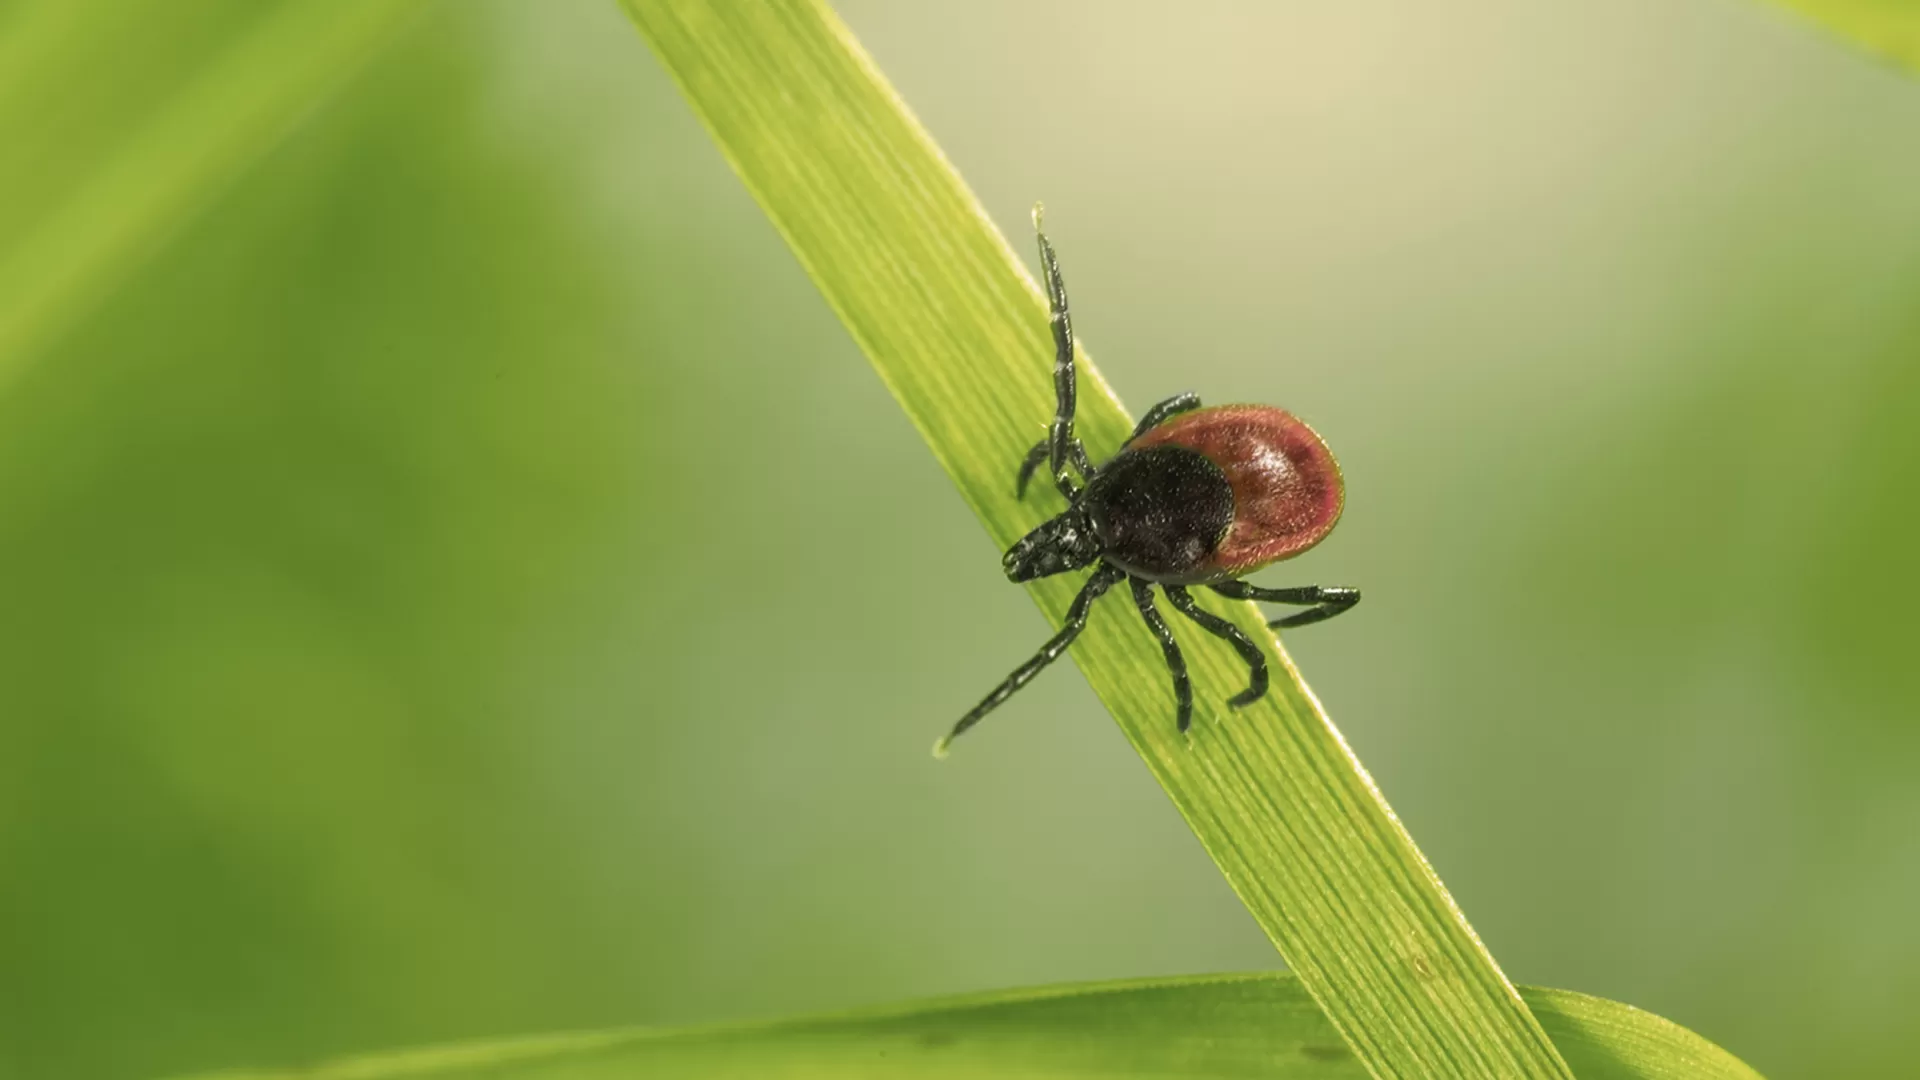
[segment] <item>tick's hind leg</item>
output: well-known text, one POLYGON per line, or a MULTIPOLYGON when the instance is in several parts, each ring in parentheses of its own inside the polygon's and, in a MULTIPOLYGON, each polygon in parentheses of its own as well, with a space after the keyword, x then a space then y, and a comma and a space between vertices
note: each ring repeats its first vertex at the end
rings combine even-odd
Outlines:
POLYGON ((1017 691, 1062 654, 1085 627, 1093 602, 1126 574, 1103 563, 1087 581, 1071 605, 1063 626, 1036 654, 1012 673, 959 721, 950 732, 935 744, 935 756, 944 756, 950 743, 1017 691))
POLYGON ((1280 589, 1269 589, 1253 586, 1243 581, 1228 581, 1210 585, 1214 590, 1231 598, 1297 605, 1313 605, 1309 610, 1267 622, 1271 628, 1294 628, 1308 625, 1329 619, 1355 606, 1360 600, 1360 590, 1347 587, 1310 586, 1280 589))
POLYGON ((1152 585, 1147 580, 1135 577, 1130 579, 1134 598, 1144 620, 1162 646, 1165 659, 1172 676, 1177 708, 1177 727, 1180 732, 1186 733, 1191 726, 1192 703, 1191 683, 1183 655, 1170 629, 1158 613, 1152 597, 1152 585))
POLYGON ((1210 633, 1229 642, 1249 666, 1249 687, 1229 700, 1229 705, 1236 708, 1251 704, 1267 692, 1269 681, 1266 659, 1257 644, 1237 626, 1227 620, 1201 609, 1184 586, 1166 585, 1164 589, 1168 599, 1178 611, 1210 633))

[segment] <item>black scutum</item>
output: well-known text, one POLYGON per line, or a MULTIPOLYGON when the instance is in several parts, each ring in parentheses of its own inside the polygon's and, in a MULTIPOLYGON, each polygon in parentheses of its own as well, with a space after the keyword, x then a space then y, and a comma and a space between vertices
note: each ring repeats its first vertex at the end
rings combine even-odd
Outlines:
POLYGON ((1234 504, 1231 486, 1222 471, 1207 456, 1179 446, 1159 446, 1124 451, 1102 467, 1090 482, 1079 503, 1089 515, 1107 558, 1131 573, 1156 580, 1192 580, 1203 575, 1204 565, 1233 523, 1234 504))

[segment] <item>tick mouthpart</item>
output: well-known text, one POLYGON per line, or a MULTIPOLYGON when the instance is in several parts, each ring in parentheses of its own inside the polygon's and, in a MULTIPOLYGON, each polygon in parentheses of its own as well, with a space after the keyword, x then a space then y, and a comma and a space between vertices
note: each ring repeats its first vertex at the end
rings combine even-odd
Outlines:
POLYGON ((1019 582, 1029 579, 1032 575, 1026 572, 1026 565, 1027 559, 1023 541, 1007 551, 1003 557, 1003 570, 1010 581, 1019 582))
POLYGON ((1003 556, 1003 568, 1010 581, 1019 583, 1087 566, 1099 559, 1101 547, 1085 514, 1070 511, 1044 523, 1012 546, 1003 556))

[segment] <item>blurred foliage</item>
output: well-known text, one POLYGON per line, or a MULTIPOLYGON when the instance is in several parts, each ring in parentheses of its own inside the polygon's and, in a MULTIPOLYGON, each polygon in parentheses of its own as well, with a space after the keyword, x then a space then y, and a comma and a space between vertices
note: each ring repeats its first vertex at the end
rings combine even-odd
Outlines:
MULTIPOLYGON (((972 1078, 985 1076, 1056 1080, 1126 1075, 1202 1080, 1363 1080, 1372 1075, 1351 1053, 1313 998, 1291 975, 1237 975, 1042 988, 753 1026, 708 1028, 679 1032, 588 1033, 359 1057, 300 1072, 225 1073, 205 1080, 364 1080, 478 1077, 524 1080, 608 1080, 636 1077, 717 1078, 972 1078)), ((1756 1080, 1757 1074, 1700 1037, 1632 1007, 1568 992, 1522 988, 1522 996, 1583 1080, 1756 1080)))
POLYGON ((1920 7, 1909 0, 1780 0, 1872 50, 1899 61, 1911 69, 1920 70, 1920 7))
POLYGON ((271 1058, 412 1036, 453 1007, 467 1029, 525 1022, 514 993, 477 991, 456 958, 565 982, 576 1005, 597 994, 526 926, 541 919, 541 889, 510 856, 554 843, 555 825, 520 814, 512 751, 529 658, 546 650, 542 614, 593 589, 577 562, 616 538, 617 507, 656 486, 633 462, 649 443, 625 430, 646 380, 594 315, 619 309, 583 229, 554 211, 566 198, 538 171, 488 145, 473 27, 418 34, 0 399, 0 595, 1 791, 5 910, 0 1072, 27 1077, 137 1074, 238 1058, 271 1058), (82 1014, 111 1019, 112 1039, 91 1035, 82 1014))
POLYGON ((167 239, 180 220, 207 203, 332 87, 355 73, 420 6, 419 0, 285 0, 261 5, 212 0, 183 11, 179 5, 152 2, 106 6, 19 2, 0 14, 0 130, 6 133, 8 154, 0 162, 0 388, 7 384, 40 345, 55 338, 167 239))
MULTIPOLYGON (((1042 626, 888 396, 610 3, 442 5, 46 351, 0 397, 0 1076, 118 1079, 532 1031, 751 1019, 967 989, 1261 966, 1271 950, 1071 672, 1038 682, 950 763, 927 761, 926 742, 1029 648, 1042 626)), ((1755 7, 1706 3, 1367 2, 1311 10, 1198 5, 1181 21, 1128 5, 853 3, 840 8, 1001 223, 1043 196, 1072 273, 1079 325, 1128 401, 1183 389, 1292 407, 1330 438, 1350 480, 1349 514, 1330 543, 1262 581, 1348 580, 1369 590, 1365 606, 1291 645, 1321 695, 1510 975, 1632 1002, 1701 1032, 1772 1076, 1905 1077, 1920 1049, 1920 804, 1913 534, 1920 525, 1920 204, 1920 86, 1755 7)))

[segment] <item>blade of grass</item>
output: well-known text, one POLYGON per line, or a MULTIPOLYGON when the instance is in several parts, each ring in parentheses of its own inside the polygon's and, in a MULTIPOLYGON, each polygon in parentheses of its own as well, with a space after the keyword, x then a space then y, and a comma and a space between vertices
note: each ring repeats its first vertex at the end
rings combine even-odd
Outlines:
MULTIPOLYGON (((625 0, 625 5, 724 152, 911 418, 997 545, 1004 547, 1044 518, 1046 500, 1015 501, 1010 472, 1051 414, 1048 337, 1039 290, 967 188, 837 16, 815 0, 776 0, 748 5, 699 0, 625 0)), ((1265 931, 1365 1067, 1376 1077, 1569 1077, 1568 1067, 1465 920, 1250 604, 1219 604, 1217 609, 1274 647, 1281 663, 1272 694, 1242 713, 1201 715, 1191 744, 1173 731, 1161 651, 1131 612, 1110 603, 1101 609, 1072 652, 1088 680, 1265 931)), ((1090 365, 1084 366, 1079 425, 1095 460, 1116 448, 1130 430, 1128 414, 1090 365)), ((1182 631, 1197 681, 1213 703, 1245 679, 1231 652, 1182 631)), ((1057 626, 1078 581, 1049 580, 1030 590, 1057 626)), ((929 702, 930 732, 950 718, 929 702)))
MULTIPOLYGON (((219 1080, 392 1080, 482 1076, 502 1080, 603 1080, 648 1076, 702 1080, 749 1077, 761 1080, 1001 1077, 1056 1080, 1122 1075, 1252 1080, 1359 1080, 1366 1074, 1296 979, 1281 973, 1133 981, 1015 991, 768 1024, 667 1032, 598 1033, 440 1048, 361 1058, 301 1071, 221 1074, 219 1080)), ((1585 1080, 1756 1080, 1758 1075, 1720 1048, 1690 1031, 1629 1006, 1565 991, 1526 989, 1522 994, 1585 1080)))
POLYGON ((1782 5, 1795 10, 1871 51, 1892 59, 1905 67, 1909 74, 1920 74, 1920 4, 1910 0, 1774 0, 1782 5))
POLYGON ((43 0, 8 10, 0 27, 0 181, 0 391, 20 375, 34 356, 106 294, 192 214, 356 68, 422 6, 421 0, 299 0, 195 5, 190 12, 169 2, 90 4, 43 0))

